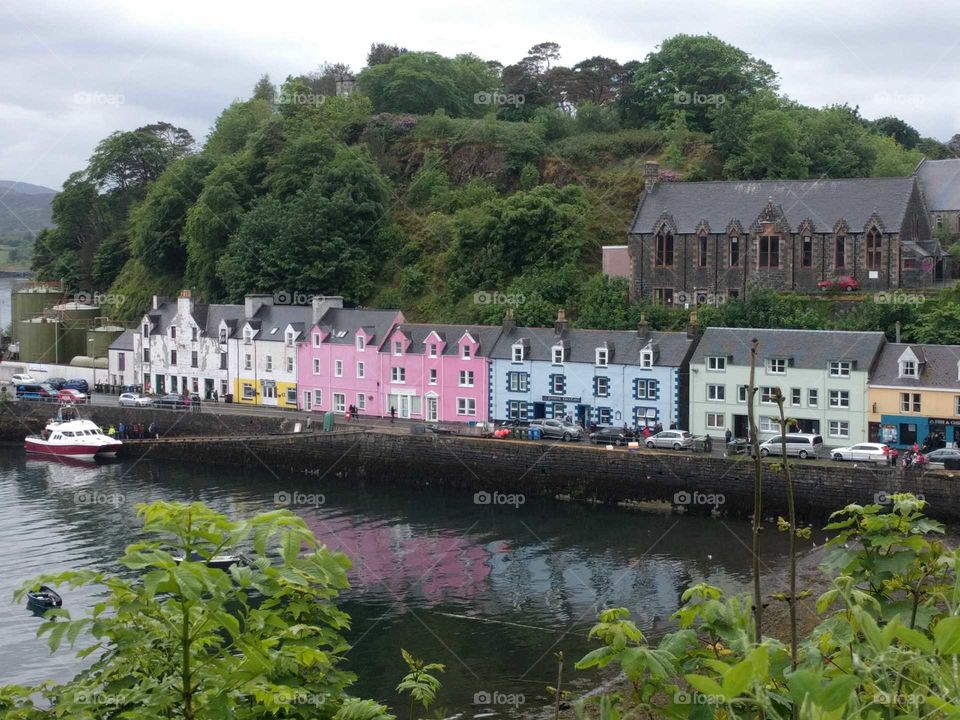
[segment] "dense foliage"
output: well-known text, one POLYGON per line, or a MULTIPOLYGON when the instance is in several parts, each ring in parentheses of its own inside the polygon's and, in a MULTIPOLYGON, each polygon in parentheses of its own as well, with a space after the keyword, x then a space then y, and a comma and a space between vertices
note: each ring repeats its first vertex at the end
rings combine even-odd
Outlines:
POLYGON ((893 116, 867 121, 848 105, 811 109, 778 94, 778 75, 768 64, 712 36, 677 35, 643 59, 624 62, 596 55, 566 67, 557 43, 538 43, 519 61, 506 65, 464 53, 452 58, 381 43, 371 46, 367 66, 354 77, 347 65, 331 63, 275 86, 266 75, 257 80, 250 99, 225 108, 199 149, 186 131, 164 122, 110 135, 97 146, 87 167, 71 175, 53 204, 55 226, 36 240, 32 265, 40 278, 65 280, 69 287, 101 290, 127 301, 112 313, 130 321, 143 311, 151 293, 169 294, 186 285, 208 302, 235 301, 248 292, 335 293, 365 305, 402 307, 410 318, 443 321, 496 321, 510 305, 521 322, 545 324, 562 305, 580 325, 630 327, 641 311, 661 318, 663 312, 628 307, 621 286, 598 276, 602 245, 620 243, 642 187, 642 162, 654 157, 682 179, 806 177, 909 174, 922 156, 943 157, 950 150, 893 116))

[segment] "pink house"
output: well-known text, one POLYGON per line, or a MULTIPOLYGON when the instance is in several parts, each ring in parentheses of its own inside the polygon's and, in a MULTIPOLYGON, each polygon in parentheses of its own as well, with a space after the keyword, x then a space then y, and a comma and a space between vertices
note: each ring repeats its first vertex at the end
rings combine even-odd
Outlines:
POLYGON ((381 360, 378 350, 394 326, 405 321, 402 312, 394 310, 345 309, 341 307, 333 307, 326 310, 298 348, 298 405, 301 410, 344 414, 351 406, 357 407, 360 415, 384 416, 389 413, 389 407, 383 404, 384 395, 381 386, 381 360))
POLYGON ((382 373, 382 391, 384 415, 394 408, 398 417, 418 419, 428 422, 456 422, 485 421, 489 420, 490 374, 490 361, 488 356, 503 329, 497 326, 469 326, 402 323, 394 327, 380 349, 382 373))

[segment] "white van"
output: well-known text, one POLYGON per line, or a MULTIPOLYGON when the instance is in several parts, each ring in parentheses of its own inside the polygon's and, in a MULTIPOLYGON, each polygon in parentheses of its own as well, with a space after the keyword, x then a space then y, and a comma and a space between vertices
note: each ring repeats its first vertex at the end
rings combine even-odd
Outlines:
MULTIPOLYGON (((824 449, 822 436, 817 434, 793 433, 785 435, 786 445, 786 455, 791 456, 796 456, 802 459, 810 457, 824 457, 824 449)), ((760 445, 760 457, 765 457, 769 455, 780 455, 783 448, 782 436, 778 435, 767 440, 760 445)))

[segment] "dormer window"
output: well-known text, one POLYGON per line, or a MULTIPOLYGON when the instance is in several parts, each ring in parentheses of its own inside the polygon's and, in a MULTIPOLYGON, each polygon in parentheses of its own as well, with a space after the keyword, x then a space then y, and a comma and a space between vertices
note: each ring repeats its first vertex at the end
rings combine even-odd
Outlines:
POLYGON ((707 369, 710 371, 717 371, 721 372, 725 371, 726 365, 726 357, 722 356, 709 356, 707 359, 707 369))
POLYGON ((362 352, 365 350, 365 337, 359 333, 356 337, 356 350, 362 352))
POLYGON ((470 346, 465 344, 462 348, 462 359, 467 360, 471 359, 471 350, 470 346))
POLYGON ((564 360, 564 352, 562 346, 553 346, 552 351, 553 365, 559 365, 563 364, 564 360))
POLYGON ((917 371, 917 364, 912 360, 902 360, 900 363, 900 377, 916 378, 918 376, 917 371))
POLYGON ((196 342, 198 338, 198 329, 194 326, 191 330, 191 338, 193 342, 196 342))
POLYGON ((143 326, 143 328, 142 332, 144 336, 148 336, 149 335, 149 331, 150 329, 149 324, 145 323, 143 326))
POLYGON ((608 367, 608 362, 609 354, 607 348, 596 348, 596 367, 608 367))
POLYGON ((830 377, 850 377, 852 367, 852 363, 849 361, 836 361, 830 363, 829 370, 830 377))
POLYGON ((243 338, 245 344, 251 344, 253 337, 253 331, 249 328, 245 328, 243 331, 243 338))
POLYGON ((176 326, 171 326, 170 329, 170 335, 171 339, 176 339, 177 335, 176 328, 176 326))
POLYGON ((641 351, 640 358, 640 367, 643 369, 652 369, 653 365, 653 354, 652 350, 646 349, 641 351))
POLYGON ((314 333, 312 337, 313 337, 313 347, 315 348, 319 348, 321 344, 321 337, 320 333, 314 333))
POLYGON ((436 358, 438 354, 438 349, 437 344, 431 343, 428 347, 428 354, 430 358, 436 358))
POLYGON ((295 334, 293 331, 287 331, 285 335, 285 344, 289 347, 293 347, 295 334))
POLYGON ((219 330, 219 342, 222 343, 226 343, 227 341, 227 331, 224 327, 219 330))
POLYGON ((402 341, 393 341, 393 355, 402 355, 403 348, 402 347, 402 341))
POLYGON ((770 374, 785 374, 787 366, 787 362, 786 359, 780 358, 775 358, 768 360, 768 364, 767 369, 770 374))
POLYGON ((519 343, 512 345, 512 361, 516 363, 524 362, 524 349, 523 345, 519 343))

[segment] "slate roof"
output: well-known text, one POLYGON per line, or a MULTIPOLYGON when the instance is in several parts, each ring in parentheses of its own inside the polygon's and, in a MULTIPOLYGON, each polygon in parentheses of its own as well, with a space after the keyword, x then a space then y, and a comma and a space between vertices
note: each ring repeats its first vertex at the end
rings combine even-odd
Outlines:
POLYGON ((297 305, 279 305, 265 304, 260 307, 252 317, 244 318, 244 322, 248 323, 255 328, 259 327, 259 331, 253 338, 258 341, 266 341, 285 342, 285 330, 288 325, 294 326, 294 329, 298 329, 302 336, 304 327, 309 327, 313 317, 313 310, 311 306, 297 305))
POLYGON ((960 159, 945 159, 941 160, 922 160, 916 171, 926 200, 927 208, 932 211, 960 211, 960 159))
POLYGON ((458 342, 463 335, 468 332, 479 344, 477 356, 489 357, 502 331, 500 326, 434 324, 404 323, 397 326, 399 330, 405 333, 411 340, 411 344, 408 350, 408 354, 426 354, 425 340, 431 333, 436 332, 446 342, 442 355, 458 355, 458 342))
POLYGON ((568 329, 558 336, 553 328, 538 328, 518 327, 512 330, 502 331, 489 357, 500 359, 512 359, 512 345, 525 339, 529 346, 528 360, 552 362, 552 347, 563 342, 568 344, 569 352, 566 357, 566 362, 577 362, 594 364, 596 360, 596 349, 606 344, 614 350, 609 359, 610 364, 640 365, 640 351, 652 341, 656 346, 658 356, 655 365, 660 366, 678 367, 682 365, 692 342, 684 332, 650 332, 644 340, 634 331, 589 330, 585 329, 568 329))
POLYGON ((330 333, 324 342, 335 344, 354 344, 356 329, 363 328, 368 335, 372 336, 372 344, 379 346, 385 340, 399 313, 397 310, 390 310, 329 308, 320 319, 318 326, 330 333), (342 337, 336 337, 340 332, 346 332, 342 337))
POLYGON ((900 343, 889 343, 883 350, 868 384, 897 387, 928 387, 960 390, 960 380, 958 380, 958 362, 960 362, 960 346, 952 345, 924 345, 900 343), (918 378, 899 378, 899 359, 908 346, 922 363, 918 378))
POLYGON ((244 306, 236 304, 210 304, 207 309, 205 331, 206 335, 213 337, 219 337, 219 329, 221 321, 225 322, 228 328, 228 337, 232 337, 240 326, 244 316, 244 306))
POLYGON ((757 220, 770 201, 782 211, 792 232, 798 232, 804 220, 809 219, 816 233, 832 233, 840 219, 845 220, 851 232, 862 232, 875 212, 887 232, 894 232, 902 226, 915 181, 913 177, 806 180, 678 182, 659 182, 642 197, 630 229, 631 234, 653 233, 666 215, 671 217, 679 234, 694 234, 705 220, 710 233, 725 233, 732 222, 739 222, 745 231, 757 220))
POLYGON ((133 342, 134 330, 127 329, 111 343, 108 350, 121 351, 133 351, 134 347, 133 342))
POLYGON ((749 366, 752 338, 758 338, 758 368, 763 360, 774 358, 793 359, 793 367, 809 369, 825 369, 830 361, 851 361, 856 363, 856 370, 869 371, 885 342, 883 332, 860 332, 856 331, 731 328, 712 327, 705 330, 691 360, 691 364, 703 364, 707 356, 725 356, 732 365, 749 366))

